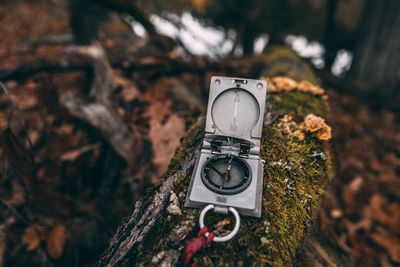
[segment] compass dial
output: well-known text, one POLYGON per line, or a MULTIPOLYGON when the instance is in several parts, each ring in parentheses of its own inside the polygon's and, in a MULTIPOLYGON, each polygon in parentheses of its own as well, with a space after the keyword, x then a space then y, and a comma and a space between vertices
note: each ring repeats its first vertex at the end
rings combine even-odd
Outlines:
POLYGON ((225 155, 221 156, 217 156, 210 158, 206 161, 204 165, 201 173, 201 177, 203 182, 207 187, 207 188, 216 193, 230 195, 239 193, 246 189, 250 185, 251 181, 251 171, 249 165, 245 161, 240 158, 236 156, 230 155, 225 155))

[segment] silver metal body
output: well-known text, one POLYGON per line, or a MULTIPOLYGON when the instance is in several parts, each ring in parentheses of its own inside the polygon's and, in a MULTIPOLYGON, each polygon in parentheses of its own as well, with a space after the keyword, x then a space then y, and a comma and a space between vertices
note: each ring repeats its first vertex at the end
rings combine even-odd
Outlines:
POLYGON ((240 214, 249 216, 260 217, 262 204, 263 170, 263 164, 259 154, 263 123, 264 111, 267 87, 265 81, 248 79, 214 76, 211 80, 205 130, 205 138, 192 175, 188 193, 186 196, 185 207, 201 208, 211 204, 215 205, 214 212, 228 213, 229 206, 237 209, 240 214), (200 175, 202 167, 207 159, 216 155, 223 155, 230 154, 238 156, 249 164, 251 171, 251 184, 243 191, 234 195, 219 194, 210 190, 204 185, 200 175))

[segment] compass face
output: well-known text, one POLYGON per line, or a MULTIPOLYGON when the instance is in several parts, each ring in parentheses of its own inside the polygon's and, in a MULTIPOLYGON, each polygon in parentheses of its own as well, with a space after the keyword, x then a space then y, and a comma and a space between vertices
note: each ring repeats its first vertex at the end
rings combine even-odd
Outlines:
POLYGON ((228 195, 237 194, 243 191, 250 185, 251 181, 251 171, 249 165, 245 161, 240 158, 236 156, 230 155, 224 155, 222 156, 216 156, 208 159, 203 166, 201 177, 203 182, 207 188, 216 193, 228 195))
POLYGON ((211 113, 214 124, 222 133, 231 134, 235 136, 239 136, 243 133, 251 131, 257 123, 260 116, 260 109, 257 101, 254 96, 245 90, 238 88, 231 88, 220 94, 216 99, 213 104, 211 113))

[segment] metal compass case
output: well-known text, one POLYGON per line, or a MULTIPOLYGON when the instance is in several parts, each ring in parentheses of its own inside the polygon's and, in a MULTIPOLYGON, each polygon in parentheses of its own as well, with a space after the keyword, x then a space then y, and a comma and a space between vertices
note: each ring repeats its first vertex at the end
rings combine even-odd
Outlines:
POLYGON ((196 162, 185 203, 185 207, 204 208, 200 216, 200 226, 204 227, 204 217, 208 210, 226 214, 230 211, 235 215, 236 223, 234 230, 227 236, 214 238, 214 241, 227 241, 237 233, 240 223, 239 213, 243 215, 261 217, 263 176, 263 162, 259 155, 263 124, 263 119, 267 87, 265 81, 258 80, 215 76, 211 79, 205 131, 205 136, 200 154, 196 162))

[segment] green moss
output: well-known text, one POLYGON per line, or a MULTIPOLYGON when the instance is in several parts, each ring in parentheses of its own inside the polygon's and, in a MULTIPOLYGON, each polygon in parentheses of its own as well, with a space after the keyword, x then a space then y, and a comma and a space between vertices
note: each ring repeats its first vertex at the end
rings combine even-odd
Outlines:
POLYGON ((254 72, 258 74, 258 76, 267 76, 271 77, 278 76, 287 76, 293 79, 298 81, 303 80, 307 80, 317 85, 318 80, 313 71, 310 65, 298 56, 293 50, 288 47, 284 46, 268 46, 265 52, 255 59, 256 63, 254 72))
MULTIPOLYGON (((219 262, 232 266, 241 262, 245 265, 290 266, 303 239, 308 225, 310 225, 317 205, 328 181, 327 171, 328 162, 312 156, 314 152, 323 152, 323 145, 312 138, 302 142, 286 138, 275 126, 269 126, 264 128, 264 138, 261 155, 266 161, 264 176, 263 213, 261 219, 246 217, 242 217, 241 227, 237 237, 232 241, 224 243, 215 243, 208 249, 197 255, 195 260, 200 266, 207 265, 211 262, 217 266, 219 262)), ((210 214, 211 221, 215 222, 219 216, 210 214)), ((198 227, 192 234, 193 236, 198 231, 198 227)))
POLYGON ((267 160, 264 176, 266 180, 265 182, 263 203, 264 211, 263 217, 268 224, 268 232, 265 236, 270 243, 269 249, 268 262, 274 266, 288 266, 292 263, 294 256, 304 237, 304 232, 312 220, 316 206, 328 181, 328 162, 311 156, 316 152, 324 152, 322 144, 312 139, 301 142, 285 136, 275 127, 265 129, 264 135, 266 140, 261 151, 261 156, 267 160))
POLYGON ((319 97, 305 92, 297 91, 292 92, 288 93, 270 94, 270 100, 274 109, 274 113, 281 115, 288 114, 295 114, 303 117, 310 113, 326 118, 328 116, 329 110, 327 102, 323 100, 319 97))

